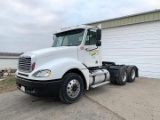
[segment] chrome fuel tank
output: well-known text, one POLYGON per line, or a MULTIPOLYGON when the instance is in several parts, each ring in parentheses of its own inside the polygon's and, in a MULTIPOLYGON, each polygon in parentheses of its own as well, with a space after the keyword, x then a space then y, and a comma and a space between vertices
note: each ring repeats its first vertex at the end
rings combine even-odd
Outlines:
POLYGON ((90 83, 89 81, 90 85, 91 85, 104 82, 105 81, 111 80, 110 79, 110 74, 108 70, 104 69, 96 69, 98 70, 94 70, 90 71, 90 83))

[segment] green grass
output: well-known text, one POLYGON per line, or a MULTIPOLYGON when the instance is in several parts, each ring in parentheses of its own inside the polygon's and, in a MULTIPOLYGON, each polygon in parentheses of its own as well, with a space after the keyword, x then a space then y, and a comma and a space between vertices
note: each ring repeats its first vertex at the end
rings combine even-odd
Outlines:
POLYGON ((7 91, 11 91, 15 89, 16 87, 16 81, 14 76, 10 76, 8 77, 4 80, 0 81, 0 93, 6 92, 7 91))

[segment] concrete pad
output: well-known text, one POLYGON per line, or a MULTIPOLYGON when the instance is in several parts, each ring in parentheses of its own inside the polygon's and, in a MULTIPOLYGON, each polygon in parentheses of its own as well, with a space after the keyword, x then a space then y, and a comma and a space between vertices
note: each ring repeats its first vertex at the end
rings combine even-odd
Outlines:
POLYGON ((124 86, 110 85, 108 85, 101 87, 93 89, 91 89, 85 93, 89 98, 97 102, 103 106, 118 114, 120 116, 128 120, 160 120, 160 80, 156 79, 140 78, 139 78, 133 83, 128 83, 124 86))
POLYGON ((56 99, 48 99, 33 97, 25 94, 19 91, 13 91, 15 92, 10 92, 2 94, 0 94, 0 119, 3 120, 124 120, 124 119, 120 117, 113 112, 105 108, 84 95, 77 103, 72 104, 68 105, 63 103, 56 99))
POLYGON ((133 83, 128 83, 124 86, 110 85, 88 90, 90 91, 85 91, 84 96, 76 103, 68 105, 61 102, 57 99, 48 99, 33 97, 25 94, 19 91, 19 90, 11 92, 0 94, 0 119, 5 120, 38 120, 36 119, 43 120, 100 120, 125 120, 123 119, 130 120, 160 120, 160 88, 159 90, 160 84, 160 80, 157 79, 139 78, 133 83))

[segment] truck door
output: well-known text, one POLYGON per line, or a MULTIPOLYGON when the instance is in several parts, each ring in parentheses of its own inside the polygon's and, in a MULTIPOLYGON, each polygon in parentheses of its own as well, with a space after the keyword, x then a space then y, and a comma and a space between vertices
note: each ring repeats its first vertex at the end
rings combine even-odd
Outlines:
POLYGON ((85 45, 84 57, 85 65, 88 67, 94 67, 101 66, 102 64, 101 62, 100 47, 97 48, 96 43, 97 42, 96 39, 96 29, 91 29, 89 30, 88 31, 85 39, 85 43, 84 47, 85 45))

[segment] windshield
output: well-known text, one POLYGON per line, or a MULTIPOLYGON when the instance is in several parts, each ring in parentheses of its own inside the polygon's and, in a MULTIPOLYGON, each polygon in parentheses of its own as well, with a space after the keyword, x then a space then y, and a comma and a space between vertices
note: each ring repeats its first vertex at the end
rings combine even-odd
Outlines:
POLYGON ((52 47, 65 46, 77 46, 81 44, 83 38, 84 30, 85 29, 78 29, 74 30, 68 31, 60 33, 59 33, 55 35, 54 42, 52 46, 52 47))

